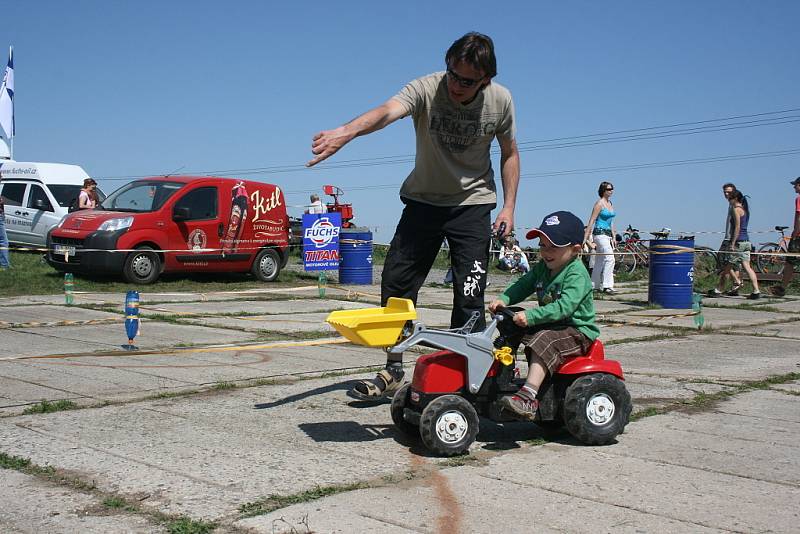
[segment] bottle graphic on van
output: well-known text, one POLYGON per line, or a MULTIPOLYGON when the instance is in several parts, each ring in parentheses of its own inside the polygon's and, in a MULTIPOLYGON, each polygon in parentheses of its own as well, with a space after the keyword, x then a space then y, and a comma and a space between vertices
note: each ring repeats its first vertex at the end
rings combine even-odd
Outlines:
POLYGON ((248 198, 246 189, 243 182, 238 182, 232 189, 232 197, 231 210, 228 225, 224 233, 224 237, 222 241, 222 252, 223 256, 237 251, 248 209, 248 198))

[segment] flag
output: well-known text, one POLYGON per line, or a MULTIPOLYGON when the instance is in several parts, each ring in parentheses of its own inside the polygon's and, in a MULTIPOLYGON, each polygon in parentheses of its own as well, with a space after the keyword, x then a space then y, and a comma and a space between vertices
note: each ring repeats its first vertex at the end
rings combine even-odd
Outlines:
POLYGON ((14 79, 13 56, 13 48, 9 48, 9 58, 0 89, 0 126, 4 132, 7 139, 11 139, 15 135, 14 112, 14 79))

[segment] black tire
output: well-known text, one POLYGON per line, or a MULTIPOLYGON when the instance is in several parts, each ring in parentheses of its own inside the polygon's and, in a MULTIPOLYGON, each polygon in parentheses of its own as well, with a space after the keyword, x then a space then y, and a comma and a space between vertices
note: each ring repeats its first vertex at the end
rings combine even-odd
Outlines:
POLYGON ((253 263, 251 271, 253 275, 261 281, 266 282, 272 282, 277 278, 281 268, 281 263, 279 255, 275 249, 269 248, 265 248, 258 253, 253 263))
POLYGON ((127 282, 137 284, 149 284, 155 282, 161 274, 161 260, 158 254, 150 247, 146 246, 142 246, 127 255, 123 269, 123 276, 127 282))
POLYGON ((403 413, 408 403, 408 399, 410 392, 410 384, 406 384, 397 391, 392 398, 391 407, 391 417, 397 429, 404 435, 412 437, 420 437, 419 427, 405 420, 403 413))
POLYGON ((567 429, 577 439, 586 445, 605 445, 613 442, 617 435, 621 434, 629 421, 632 408, 631 398, 623 382, 613 375, 601 373, 580 376, 567 388, 564 401, 564 418, 567 429))
POLYGON ((776 243, 767 243, 758 248, 758 253, 772 253, 767 255, 757 254, 755 264, 756 270, 761 273, 781 275, 785 265, 783 257, 771 254, 782 252, 780 246, 776 243))
POLYGON ((433 400, 425 408, 422 413, 420 423, 420 434, 423 442, 429 450, 441 456, 452 456, 466 453, 478 434, 479 426, 479 419, 475 409, 465 398, 455 395, 444 395, 433 400))

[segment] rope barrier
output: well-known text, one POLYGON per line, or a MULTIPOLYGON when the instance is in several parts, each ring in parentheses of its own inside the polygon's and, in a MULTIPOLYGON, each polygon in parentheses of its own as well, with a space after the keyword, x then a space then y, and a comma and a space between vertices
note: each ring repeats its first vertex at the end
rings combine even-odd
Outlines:
MULTIPOLYGON (((652 243, 649 249, 644 247, 637 251, 616 251, 608 253, 590 252, 583 252, 583 256, 607 256, 612 255, 617 256, 649 254, 653 255, 678 254, 693 252, 697 254, 733 254, 743 252, 738 250, 722 249, 678 247, 674 250, 668 251, 654 251, 652 243)), ((148 251, 161 254, 170 253, 196 254, 198 259, 202 259, 202 254, 217 253, 225 255, 222 248, 206 248, 202 249, 148 249, 148 251)), ((65 262, 69 263, 68 258, 73 256, 73 254, 66 255, 62 253, 61 249, 41 247, 0 247, 0 250, 52 253, 57 256, 65 256, 65 262)), ((76 246, 74 256, 87 252, 126 253, 143 250, 141 249, 109 249, 81 248, 76 246)), ((773 252, 761 251, 750 251, 750 256, 800 257, 800 253, 784 251, 773 252)), ((249 252, 256 252, 266 247, 244 247, 238 249, 236 253, 249 252)), ((340 242, 346 244, 358 243, 362 244, 370 242, 367 240, 341 240, 340 242)), ((527 255, 536 251, 521 251, 527 255)), ((389 246, 373 242, 373 244, 384 247, 389 246)), ((298 247, 298 245, 289 245, 287 249, 298 247)), ((501 251, 493 249, 489 249, 492 253, 501 251)), ((658 248, 668 248, 663 245, 658 248)), ((440 253, 445 251, 447 249, 441 249, 440 253)))

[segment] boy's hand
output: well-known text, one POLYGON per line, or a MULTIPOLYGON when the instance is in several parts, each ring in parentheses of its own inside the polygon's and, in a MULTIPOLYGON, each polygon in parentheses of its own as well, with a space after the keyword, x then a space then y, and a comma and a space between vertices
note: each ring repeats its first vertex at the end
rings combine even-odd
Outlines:
POLYGON ((506 306, 504 302, 501 300, 497 299, 493 301, 488 305, 488 307, 489 311, 493 314, 495 314, 506 306))
POLYGON ((524 327, 528 326, 528 323, 527 318, 525 312, 521 311, 517 312, 514 316, 513 321, 517 326, 524 327))

